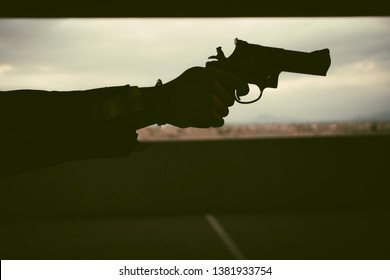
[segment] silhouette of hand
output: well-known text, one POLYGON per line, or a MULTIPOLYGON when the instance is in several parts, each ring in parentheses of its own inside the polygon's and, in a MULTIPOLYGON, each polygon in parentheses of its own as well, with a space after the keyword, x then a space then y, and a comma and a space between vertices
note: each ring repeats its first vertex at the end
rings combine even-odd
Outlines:
POLYGON ((163 85, 163 89, 166 94, 166 115, 168 123, 181 128, 190 127, 206 128, 211 127, 220 127, 225 123, 223 118, 228 115, 229 111, 228 107, 233 106, 235 99, 234 94, 236 90, 238 95, 242 96, 247 94, 249 90, 248 84, 240 78, 221 69, 213 68, 194 67, 187 70, 177 78, 163 85))

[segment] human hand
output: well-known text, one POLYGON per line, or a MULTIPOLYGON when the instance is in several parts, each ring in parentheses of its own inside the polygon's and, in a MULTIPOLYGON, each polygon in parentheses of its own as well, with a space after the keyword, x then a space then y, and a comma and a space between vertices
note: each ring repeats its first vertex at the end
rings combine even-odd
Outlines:
POLYGON ((167 123, 183 128, 188 127, 208 128, 209 127, 221 127, 224 123, 224 117, 228 116, 229 111, 228 107, 233 106, 235 99, 235 90, 239 96, 246 95, 249 91, 248 84, 239 77, 235 75, 218 68, 212 68, 194 67, 187 70, 177 78, 163 85, 162 89, 165 95, 165 113, 167 123))

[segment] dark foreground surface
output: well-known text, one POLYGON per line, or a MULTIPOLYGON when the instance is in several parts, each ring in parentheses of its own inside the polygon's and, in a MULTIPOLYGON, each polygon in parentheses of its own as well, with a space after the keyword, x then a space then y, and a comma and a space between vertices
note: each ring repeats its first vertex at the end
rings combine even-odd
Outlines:
POLYGON ((389 160, 390 156, 389 135, 376 136, 291 138, 185 142, 156 142, 144 151, 135 153, 127 158, 74 162, 0 179, 0 208, 1 212, 0 259, 226 259, 237 258, 209 221, 206 215, 212 215, 239 250, 242 257, 250 259, 390 259, 389 160))

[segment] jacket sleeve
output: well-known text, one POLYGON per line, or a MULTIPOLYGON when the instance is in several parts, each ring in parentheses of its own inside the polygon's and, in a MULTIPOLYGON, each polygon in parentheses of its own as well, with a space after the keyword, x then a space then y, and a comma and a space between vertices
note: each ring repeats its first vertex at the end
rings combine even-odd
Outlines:
POLYGON ((128 156, 137 144, 137 134, 132 125, 132 119, 144 109, 144 102, 137 87, 123 86, 102 88, 83 91, 71 91, 67 92, 32 90, 20 90, 0 92, 0 176, 37 168, 58 164, 63 162, 96 158, 119 157, 128 156))

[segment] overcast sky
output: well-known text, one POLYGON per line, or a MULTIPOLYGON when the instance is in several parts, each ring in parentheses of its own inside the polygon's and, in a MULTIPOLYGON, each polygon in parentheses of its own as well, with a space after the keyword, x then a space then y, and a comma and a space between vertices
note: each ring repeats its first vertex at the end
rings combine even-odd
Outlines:
POLYGON ((331 50, 332 64, 326 77, 285 73, 280 74, 278 89, 265 89, 263 98, 259 102, 249 105, 236 104, 227 119, 227 123, 270 121, 314 121, 347 120, 360 116, 364 117, 390 112, 390 17, 374 18, 358 18, 211 18, 153 19, 147 18, 133 19, 0 19, 0 90, 28 88, 52 90, 66 90, 83 89, 130 84, 140 86, 152 86, 159 77, 165 82, 173 79, 192 66, 204 66, 208 56, 215 54, 215 48, 221 46, 227 56, 233 52, 235 38, 262 45, 309 52, 327 47, 331 50))

